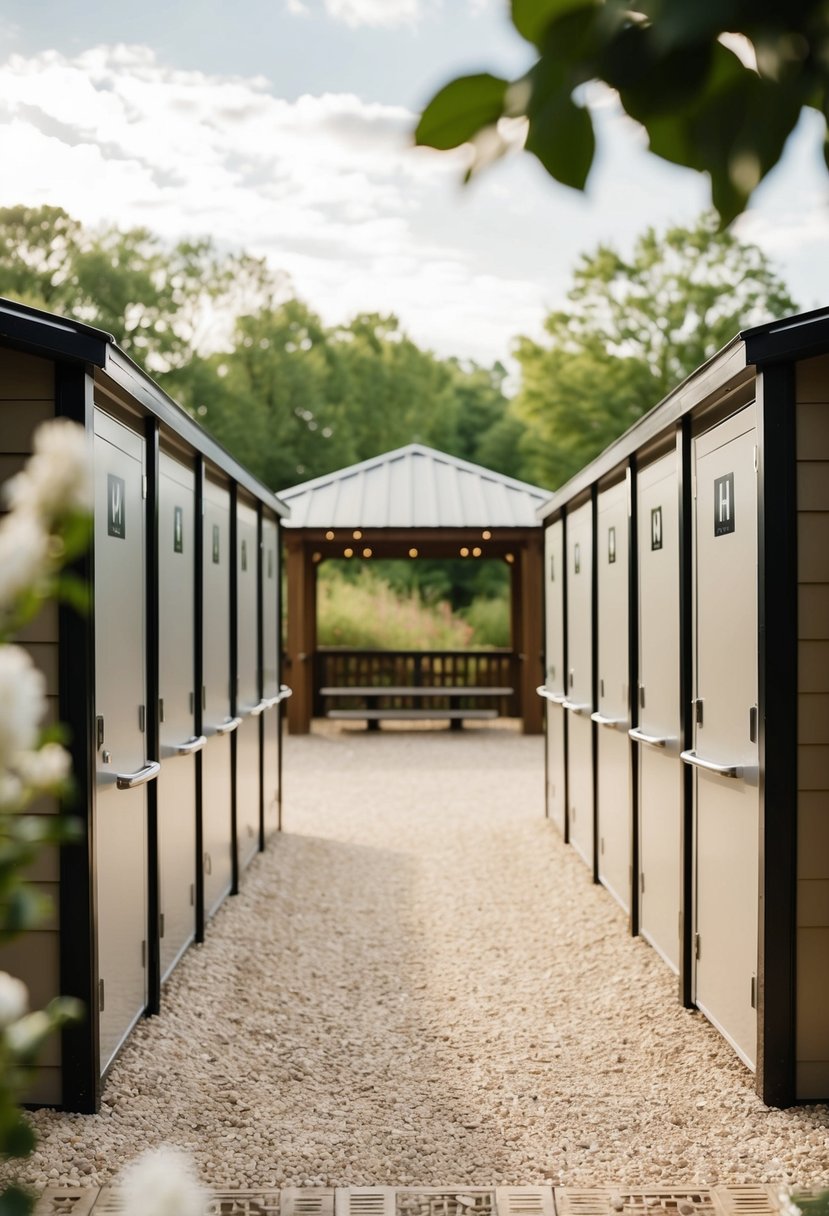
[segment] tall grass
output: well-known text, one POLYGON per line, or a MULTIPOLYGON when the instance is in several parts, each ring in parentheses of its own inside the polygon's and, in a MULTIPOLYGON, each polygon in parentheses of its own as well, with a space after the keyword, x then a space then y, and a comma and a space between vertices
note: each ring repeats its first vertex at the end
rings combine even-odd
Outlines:
POLYGON ((462 649, 476 645, 474 625, 454 614, 447 602, 425 603, 416 589, 406 592, 394 589, 369 567, 361 566, 356 578, 345 579, 334 565, 327 563, 320 568, 318 586, 318 639, 320 645, 367 649, 413 650, 462 649))

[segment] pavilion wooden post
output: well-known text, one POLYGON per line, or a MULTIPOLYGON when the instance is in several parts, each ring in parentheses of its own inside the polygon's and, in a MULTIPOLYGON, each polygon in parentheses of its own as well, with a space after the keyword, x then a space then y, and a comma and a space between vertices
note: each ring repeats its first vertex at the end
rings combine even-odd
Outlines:
POLYGON ((518 609, 520 616, 520 698, 524 734, 539 734, 543 732, 542 701, 535 690, 544 680, 543 653, 543 619, 542 592, 543 542, 540 535, 529 535, 520 550, 520 571, 518 577, 520 584, 518 609))
POLYGON ((300 538, 287 534, 286 539, 287 563, 287 680, 294 693, 287 702, 287 718, 289 733, 294 734, 309 733, 313 712, 314 686, 314 658, 316 651, 317 605, 316 600, 316 567, 311 558, 309 548, 300 538))

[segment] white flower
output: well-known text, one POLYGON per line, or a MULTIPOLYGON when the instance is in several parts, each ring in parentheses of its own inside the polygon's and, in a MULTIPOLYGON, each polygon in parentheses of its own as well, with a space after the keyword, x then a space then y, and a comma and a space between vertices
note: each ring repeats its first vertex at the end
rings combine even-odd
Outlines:
POLYGON ((13 604, 23 592, 36 585, 49 563, 49 538, 37 517, 19 511, 9 514, 0 524, 0 610, 13 604))
POLYGON ((20 980, 0 970, 0 1027, 5 1027, 21 1018, 26 1012, 28 1008, 28 991, 25 984, 20 980))
POLYGON ((52 521, 70 513, 90 511, 92 506, 92 475, 90 446, 83 428, 65 419, 55 419, 41 425, 34 434, 33 454, 24 469, 7 483, 5 491, 7 500, 12 509, 19 509, 48 521, 52 521))
POLYGON ((3 644, 0 648, 0 772, 9 767, 14 767, 19 754, 33 750, 37 740, 38 726, 46 707, 45 697, 46 683, 44 676, 35 666, 27 652, 17 646, 3 644))
POLYGON ((28 787, 36 791, 41 791, 53 789, 69 777, 71 770, 71 756, 59 743, 47 743, 37 750, 21 753, 15 761, 15 768, 28 787))
POLYGON ((16 774, 0 771, 0 812, 18 810, 22 802, 24 792, 22 782, 16 774))
POLYGON ((209 1195, 199 1182, 193 1163, 186 1155, 165 1146, 148 1152, 129 1165, 122 1175, 119 1185, 122 1203, 122 1216, 205 1216, 209 1195))

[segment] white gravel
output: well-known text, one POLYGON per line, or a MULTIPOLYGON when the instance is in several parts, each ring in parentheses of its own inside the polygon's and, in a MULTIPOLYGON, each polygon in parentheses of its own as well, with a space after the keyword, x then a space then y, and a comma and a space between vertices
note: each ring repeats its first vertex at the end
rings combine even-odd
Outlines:
POLYGON ((190 951, 164 990, 164 1014, 141 1023, 109 1075, 99 1116, 36 1112, 39 1147, 14 1173, 35 1184, 102 1185, 144 1147, 167 1143, 190 1151, 205 1182, 228 1187, 335 1185, 555 1184, 564 1185, 795 1181, 829 1184, 829 1111, 823 1106, 767 1110, 753 1092, 753 1078, 704 1018, 677 1005, 674 978, 644 941, 628 938, 623 913, 543 817, 543 745, 541 739, 490 727, 371 733, 329 729, 285 741, 285 834, 248 871, 240 897, 229 900, 210 927, 207 943, 190 951))

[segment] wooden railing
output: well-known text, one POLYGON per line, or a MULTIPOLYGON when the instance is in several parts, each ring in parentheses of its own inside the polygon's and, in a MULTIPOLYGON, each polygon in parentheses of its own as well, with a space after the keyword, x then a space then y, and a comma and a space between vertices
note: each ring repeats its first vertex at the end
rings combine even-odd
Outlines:
MULTIPOLYGON (((323 716, 327 707, 318 690, 325 687, 410 687, 468 689, 469 693, 460 700, 464 707, 475 705, 474 687, 508 687, 514 689, 513 695, 497 698, 499 716, 520 717, 519 688, 519 660, 511 650, 461 651, 404 651, 321 648, 315 654, 314 691, 314 716, 323 716)), ((399 709, 415 708, 412 697, 390 697, 389 705, 399 709)))

